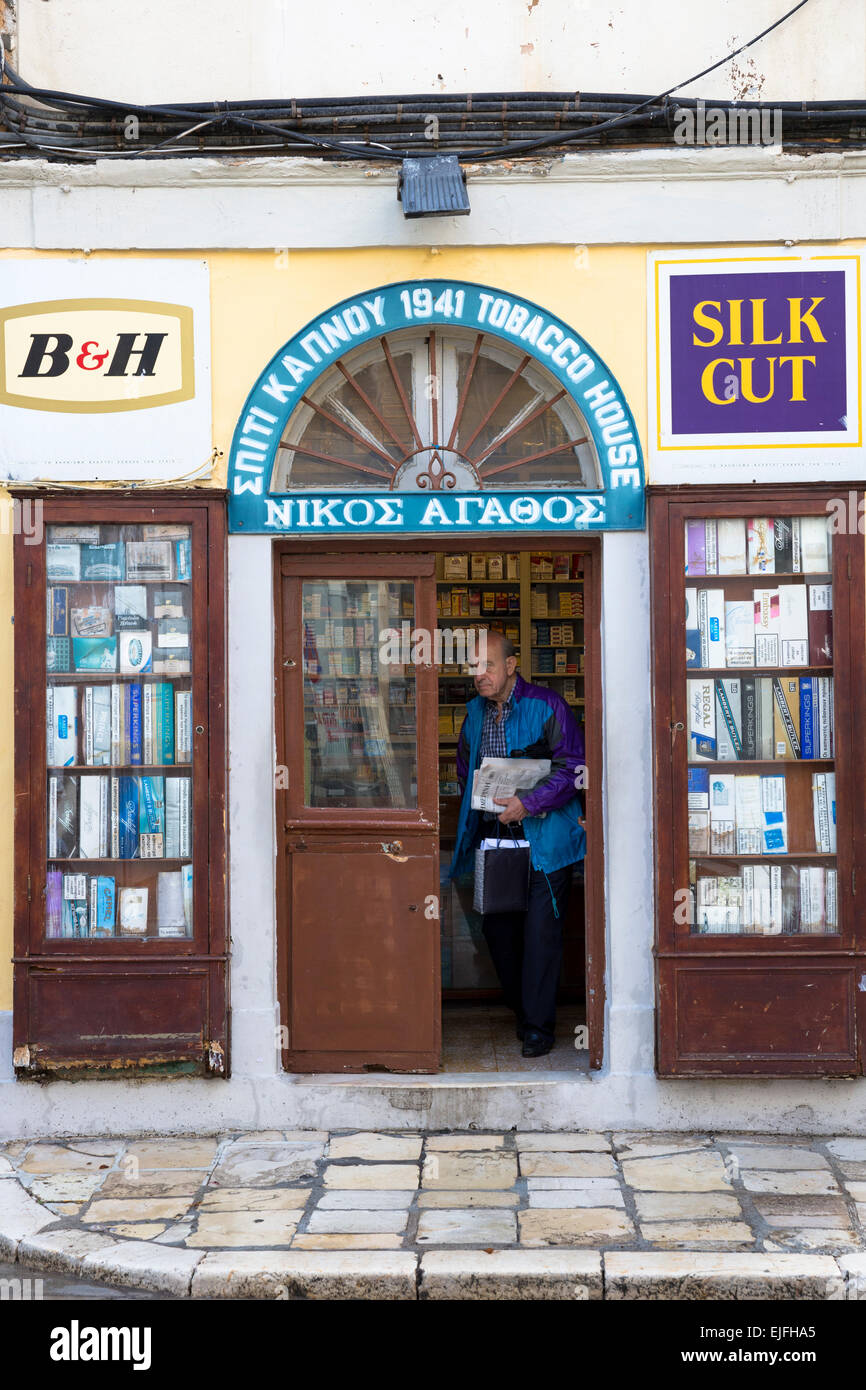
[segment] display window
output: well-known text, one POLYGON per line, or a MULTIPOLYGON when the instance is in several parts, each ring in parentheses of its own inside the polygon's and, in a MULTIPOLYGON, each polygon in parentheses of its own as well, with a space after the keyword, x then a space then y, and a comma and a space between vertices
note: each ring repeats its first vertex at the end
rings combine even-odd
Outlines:
POLYGON ((224 505, 221 499, 110 500, 90 495, 35 500, 44 521, 41 545, 16 543, 17 849, 16 1052, 23 1067, 190 1065, 226 1072, 224 837, 224 505))
POLYGON ((831 500, 821 489, 691 490, 654 496, 652 511, 655 663, 657 931, 659 983, 658 1048, 661 1073, 848 1073, 859 1069, 853 953, 862 947, 856 876, 862 836, 856 832, 858 791, 855 710, 862 700, 863 537, 838 527, 831 500))

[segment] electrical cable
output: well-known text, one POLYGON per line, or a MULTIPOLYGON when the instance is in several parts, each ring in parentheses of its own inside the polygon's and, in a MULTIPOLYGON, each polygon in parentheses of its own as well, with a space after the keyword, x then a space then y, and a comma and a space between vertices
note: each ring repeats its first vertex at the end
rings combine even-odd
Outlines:
MULTIPOLYGON (((698 73, 680 82, 654 97, 645 100, 634 106, 627 112, 593 129, 593 135, 597 135, 604 129, 620 124, 632 116, 646 109, 647 106, 663 102, 681 88, 699 80, 739 55, 782 24, 795 13, 809 3, 809 0, 799 0, 791 9, 749 41, 698 73)), ((507 153, 503 150, 491 157, 506 157, 512 153, 527 153, 542 146, 543 142, 531 141, 516 145, 512 145, 507 153)), ((571 143, 581 138, 585 138, 586 132, 576 132, 564 137, 560 143, 571 143)))
MULTIPOLYGON (((61 106, 89 107, 93 109, 108 109, 124 116, 161 116, 195 120, 202 113, 185 107, 124 103, 104 98, 92 98, 51 89, 34 88, 18 75, 8 63, 4 63, 3 71, 16 89, 42 102, 52 102, 61 106)), ((341 153, 349 153, 356 158, 365 158, 365 154, 356 150, 345 150, 344 143, 313 136, 300 136, 298 132, 245 118, 238 112, 231 110, 228 117, 232 123, 258 129, 268 133, 277 133, 306 146, 312 144, 341 153)), ((223 110, 203 123, 211 125, 224 124, 227 119, 227 111, 223 110)), ((116 152, 123 158, 136 157, 149 153, 149 150, 124 150, 116 152)), ((402 162, 401 153, 382 146, 387 156, 402 162)), ((3 89, 0 87, 0 101, 3 101, 3 89)), ((105 156, 115 152, 105 151, 105 156)))

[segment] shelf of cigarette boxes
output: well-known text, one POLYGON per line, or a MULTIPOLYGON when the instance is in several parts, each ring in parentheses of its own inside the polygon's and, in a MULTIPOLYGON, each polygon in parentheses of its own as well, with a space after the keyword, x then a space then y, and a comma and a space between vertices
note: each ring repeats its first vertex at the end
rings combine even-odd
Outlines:
POLYGON ((188 940, 193 936, 192 895, 193 867, 191 861, 179 859, 121 860, 106 857, 98 859, 76 858, 49 861, 45 889, 45 939, 52 941, 157 941, 188 940), (149 881, 143 883, 145 863, 150 872, 149 881))
POLYGON ((749 935, 796 937, 839 934, 838 880, 834 855, 801 854, 785 856, 785 863, 772 862, 767 856, 734 855, 729 859, 699 857, 690 861, 689 920, 691 934, 704 936, 749 935), (712 865, 714 872, 701 874, 701 867, 712 865))
POLYGON ((192 936, 192 862, 191 771, 188 766, 128 764, 78 770, 71 765, 48 771, 47 872, 45 891, 45 937, 52 940, 131 938, 170 940, 192 936))
POLYGON ((688 769, 688 846, 693 931, 708 933, 812 934, 838 932, 838 884, 836 868, 836 777, 831 760, 794 760, 789 757, 783 761, 754 761, 749 770, 734 771, 737 762, 692 763, 688 769), (761 772, 750 770, 762 766, 768 770, 761 772))

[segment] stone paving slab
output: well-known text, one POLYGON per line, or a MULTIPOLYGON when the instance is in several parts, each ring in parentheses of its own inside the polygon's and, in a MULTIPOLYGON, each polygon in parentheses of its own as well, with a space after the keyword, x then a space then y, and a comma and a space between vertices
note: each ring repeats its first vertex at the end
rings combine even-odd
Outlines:
POLYGON ((183 1297, 282 1299, 601 1299, 866 1298, 866 1138, 579 1131, 550 1133, 527 1131, 452 1133, 273 1130, 191 1137, 31 1140, 0 1145, 0 1256, 41 1268, 183 1297))
POLYGON ((254 1252, 208 1254, 196 1268, 191 1281, 191 1295, 195 1298, 237 1298, 256 1299, 309 1298, 318 1299, 415 1300, 417 1259, 408 1252, 321 1252, 273 1252, 266 1265, 254 1252))
POLYGON ((521 1152, 528 1150, 539 1150, 547 1152, 584 1152, 588 1151, 607 1152, 611 1149, 611 1140, 602 1134, 588 1132, 582 1133, 553 1133, 519 1132, 515 1136, 515 1147, 521 1152))
POLYGON ((193 1169, 210 1168, 216 1156, 217 1145, 215 1140, 191 1140, 173 1138, 154 1141, 140 1141, 130 1144, 126 1150, 125 1157, 129 1166, 136 1163, 143 1169, 193 1169))
POLYGON ((836 1261, 828 1256, 781 1254, 675 1252, 663 1253, 612 1252, 605 1255, 605 1297, 609 1299, 643 1299, 664 1300, 825 1299, 843 1296, 844 1277, 836 1261))
POLYGON ((798 1170, 827 1169, 829 1165, 828 1159, 823 1155, 810 1150, 804 1146, 793 1147, 748 1145, 737 1145, 729 1146, 729 1153, 733 1155, 742 1169, 757 1170, 798 1170))
POLYGON ((517 1233, 514 1212, 502 1209, 475 1208, 470 1210, 448 1209, 424 1211, 419 1219, 416 1238, 419 1244, 448 1245, 490 1245, 515 1244, 517 1233))
POLYGON ((859 1241, 850 1230, 822 1227, 813 1229, 783 1230, 773 1231, 772 1238, 764 1242, 764 1250, 819 1250, 836 1254, 859 1250, 859 1241))
POLYGON ((198 1219, 196 1232, 185 1237, 185 1245, 189 1248, 223 1248, 248 1247, 279 1248, 289 1246, 297 1229, 299 1213, 294 1211, 257 1211, 203 1212, 198 1219))
POLYGON ((83 1277, 127 1286, 142 1287, 180 1297, 188 1294, 193 1273, 201 1257, 198 1252, 176 1249, 149 1242, 125 1240, 118 1241, 108 1250, 95 1251, 83 1258, 79 1269, 83 1277))
POLYGON ((56 1219, 51 1211, 32 1197, 22 1186, 15 1182, 4 1182, 0 1188, 0 1257, 15 1261, 19 1241, 35 1234, 54 1223, 56 1219))
POLYGON ((422 1300, 461 1299, 486 1300, 601 1300, 603 1296, 603 1280, 600 1254, 594 1251, 533 1251, 510 1250, 485 1252, 438 1251, 425 1253, 420 1262, 419 1296, 422 1300))

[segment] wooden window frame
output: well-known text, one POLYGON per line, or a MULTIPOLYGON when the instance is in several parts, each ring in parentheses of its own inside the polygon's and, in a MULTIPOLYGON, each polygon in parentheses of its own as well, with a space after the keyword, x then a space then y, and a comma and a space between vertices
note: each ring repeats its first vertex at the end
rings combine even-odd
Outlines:
POLYGON ((229 1075, 227 918, 226 733, 226 494, 217 490, 28 490, 15 493, 41 505, 44 525, 92 521, 115 525, 167 521, 192 523, 192 564, 197 583, 192 632, 194 930, 191 938, 132 940, 123 938, 45 939, 43 922, 46 804, 45 536, 37 546, 16 535, 14 549, 15 638, 15 813, 13 1049, 18 1078, 41 1074, 151 1075, 157 1072, 229 1075), (89 989, 96 977, 136 1004, 146 1025, 134 1040, 119 1027, 113 1047, 98 1044, 80 1011, 95 1004, 89 989), (40 1000, 59 979, 69 1020, 46 1041, 39 1033, 40 1000), (174 990, 186 1008, 188 1028, 176 1029, 172 1015, 174 990), (160 999, 147 995, 155 980, 163 983, 160 999))
MULTIPOLYGON (((866 737, 866 634, 863 536, 844 532, 833 535, 834 639, 839 917, 841 932, 835 936, 698 935, 674 919, 680 866, 688 863, 686 801, 688 729, 685 725, 685 585, 682 525, 686 518, 827 515, 828 504, 837 497, 862 499, 862 485, 845 484, 788 484, 657 487, 648 489, 652 610, 655 878, 656 1072, 661 1076, 851 1076, 863 1073, 864 992, 856 984, 866 966, 866 921, 861 900, 866 887, 866 846, 859 779, 855 775, 854 756, 866 737), (777 1010, 777 1034, 768 1047, 749 1049, 747 1036, 740 1051, 699 1045, 701 1006, 733 1019, 739 1006, 732 983, 739 973, 750 985, 763 975, 767 1011, 777 1010), (819 1052, 819 1029, 814 1027, 815 1048, 797 1044, 795 1018, 788 1031, 779 1002, 799 984, 803 970, 811 971, 811 984, 826 987, 829 1013, 841 1012, 836 1045, 819 1052), (832 972, 841 972, 839 998, 830 997, 832 972)), ((706 1036, 711 1037, 713 1025, 706 1018, 706 1036)))

